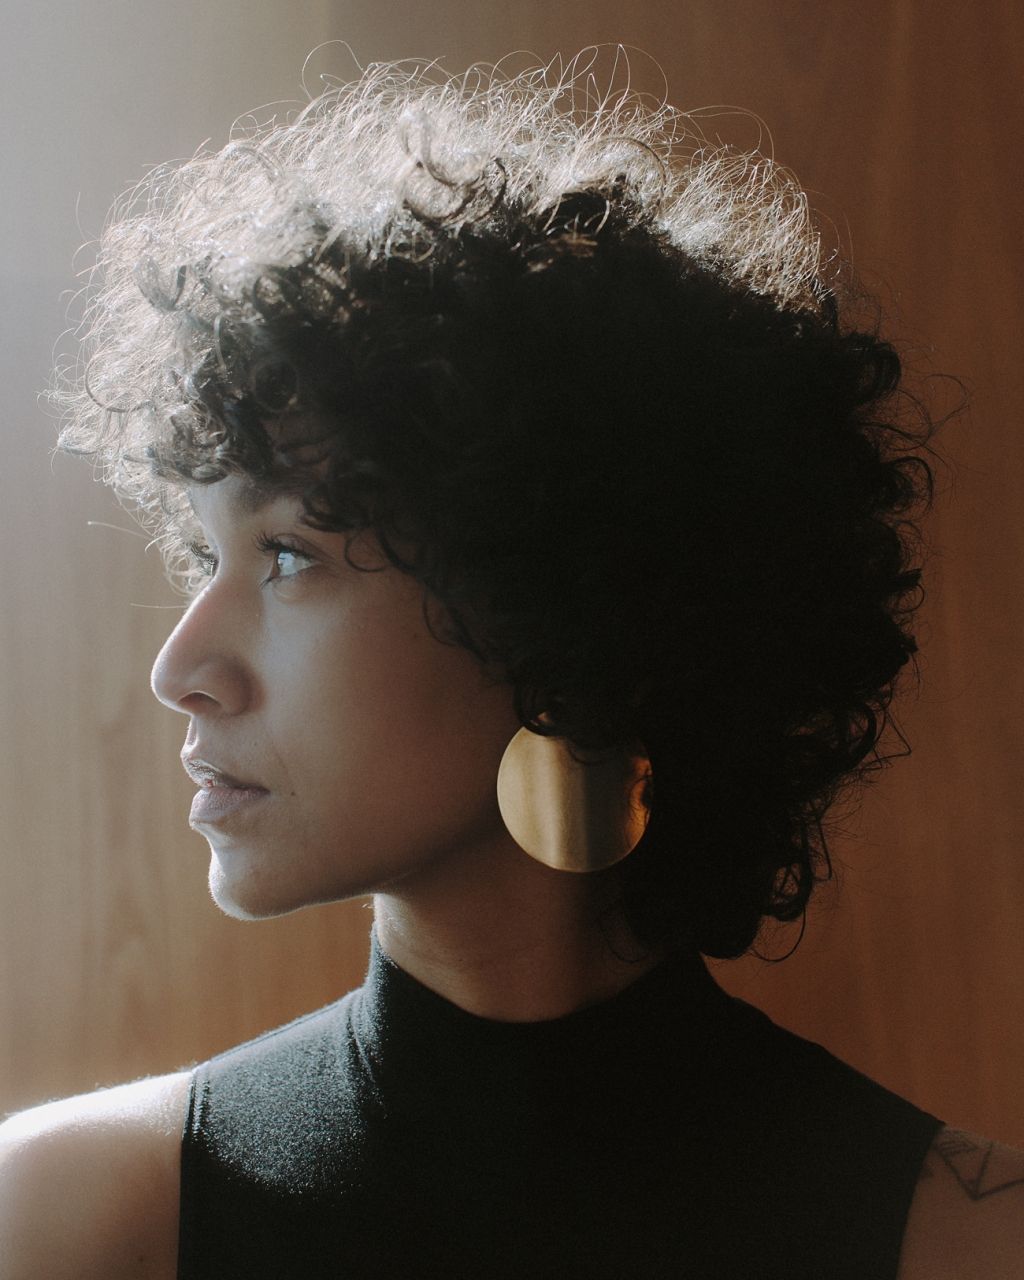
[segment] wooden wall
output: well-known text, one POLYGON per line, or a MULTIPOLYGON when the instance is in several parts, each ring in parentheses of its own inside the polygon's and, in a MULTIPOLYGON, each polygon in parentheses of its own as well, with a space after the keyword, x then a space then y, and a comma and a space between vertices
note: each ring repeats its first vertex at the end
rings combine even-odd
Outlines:
MULTIPOLYGON (((443 55, 448 69, 526 48, 544 59, 604 40, 637 45, 662 63, 673 103, 690 108, 732 103, 764 118, 778 159, 793 169, 892 318, 889 326, 918 370, 954 372, 971 385, 974 407, 937 442, 951 465, 942 471, 923 624, 922 693, 904 700, 897 715, 914 751, 879 780, 834 847, 843 883, 822 896, 797 955, 777 967, 749 960, 716 969, 723 983, 949 1121, 1024 1143, 1019 1082, 1024 1076, 1024 582, 1021 185, 1023 12, 1009 0, 980 0, 970 7, 898 0, 839 5, 731 0, 506 6, 489 0, 261 4, 86 0, 53 18, 48 7, 16 2, 3 57, 5 199, 2 206, 4 464, 0 472, 0 1027, 0 1110, 186 1064, 341 994, 361 978, 370 916, 363 903, 341 904, 254 926, 222 918, 205 892, 206 844, 185 825, 190 788, 176 761, 183 723, 151 699, 147 670, 179 607, 132 523, 78 461, 49 458, 54 429, 36 403, 59 330, 75 245, 97 233, 110 199, 149 164, 188 153, 208 135, 221 140, 235 115, 274 98, 298 99, 303 56, 325 38, 347 39, 360 60, 443 55)), ((736 115, 709 126, 740 143, 757 141, 753 122, 736 115)), ((637 55, 636 84, 660 94, 657 67, 637 55)), ((312 71, 350 69, 338 49, 319 52, 312 71)))

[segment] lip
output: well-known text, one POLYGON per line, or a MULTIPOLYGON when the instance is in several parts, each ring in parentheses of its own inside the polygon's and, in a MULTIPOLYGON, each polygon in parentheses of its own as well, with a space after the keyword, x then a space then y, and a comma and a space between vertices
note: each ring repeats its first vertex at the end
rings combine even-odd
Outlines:
POLYGON ((216 823, 269 795, 268 790, 251 781, 244 780, 231 774, 201 757, 195 752, 182 752, 181 758, 183 766, 190 777, 201 788, 193 799, 189 820, 191 825, 216 823))
POLYGON ((254 780, 244 780, 234 775, 194 753, 181 752, 181 761, 185 770, 195 783, 202 787, 222 787, 232 789, 247 789, 263 791, 267 790, 254 780))
POLYGON ((252 806, 268 796, 269 792, 262 788, 223 786, 209 784, 201 787, 193 799, 189 819, 190 825, 213 824, 220 822, 244 809, 252 806))

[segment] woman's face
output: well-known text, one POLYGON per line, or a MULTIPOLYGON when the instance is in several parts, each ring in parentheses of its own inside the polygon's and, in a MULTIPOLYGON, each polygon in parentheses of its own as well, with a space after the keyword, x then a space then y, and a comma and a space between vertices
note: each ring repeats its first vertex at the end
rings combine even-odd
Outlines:
POLYGON ((233 477, 192 491, 193 505, 214 559, 211 575, 162 649, 153 668, 152 687, 160 701, 190 717, 183 755, 202 784, 189 820, 211 845, 210 890, 223 911, 242 917, 272 916, 304 905, 374 892, 446 858, 504 838, 494 787, 502 752, 519 725, 509 685, 488 682, 472 654, 434 639, 422 615, 422 587, 387 564, 369 535, 352 543, 351 559, 379 570, 363 573, 345 562, 345 534, 320 533, 302 524, 299 500, 282 496, 256 506, 243 480, 233 477))

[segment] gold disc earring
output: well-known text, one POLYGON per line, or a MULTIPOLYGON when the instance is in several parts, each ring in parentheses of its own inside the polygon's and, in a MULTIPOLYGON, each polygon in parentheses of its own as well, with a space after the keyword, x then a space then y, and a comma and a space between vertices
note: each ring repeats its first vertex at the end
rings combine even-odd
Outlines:
POLYGON ((616 864, 634 849, 646 829, 650 811, 644 793, 652 772, 647 754, 638 744, 633 750, 600 753, 580 751, 563 738, 542 736, 524 727, 515 734, 505 751, 499 767, 497 783, 498 804, 504 822, 513 839, 528 855, 555 869, 589 873, 616 864))

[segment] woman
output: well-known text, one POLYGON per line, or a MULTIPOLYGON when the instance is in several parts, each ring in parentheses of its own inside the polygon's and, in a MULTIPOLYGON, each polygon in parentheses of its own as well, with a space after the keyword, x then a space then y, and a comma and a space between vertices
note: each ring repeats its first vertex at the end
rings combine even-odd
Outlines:
POLYGON ((82 384, 64 386, 65 448, 97 457, 108 480, 149 515, 193 598, 152 671, 156 697, 189 719, 182 762, 199 787, 189 820, 211 844, 210 890, 223 911, 250 920, 356 895, 374 895, 373 952, 365 986, 324 1009, 191 1070, 36 1109, 4 1126, 3 1276, 893 1277, 1019 1274, 1021 1154, 952 1130, 716 988, 699 957, 742 955, 767 919, 797 921, 829 865, 822 821, 831 802, 873 764, 898 675, 913 654, 914 512, 930 495, 926 424, 906 424, 893 348, 845 320, 853 296, 824 267, 801 193, 765 159, 701 147, 681 114, 624 97, 587 113, 571 108, 572 77, 432 79, 416 67, 378 65, 284 124, 155 176, 106 233, 82 384), (994 1179, 965 1177, 963 1154, 981 1156, 994 1179))

